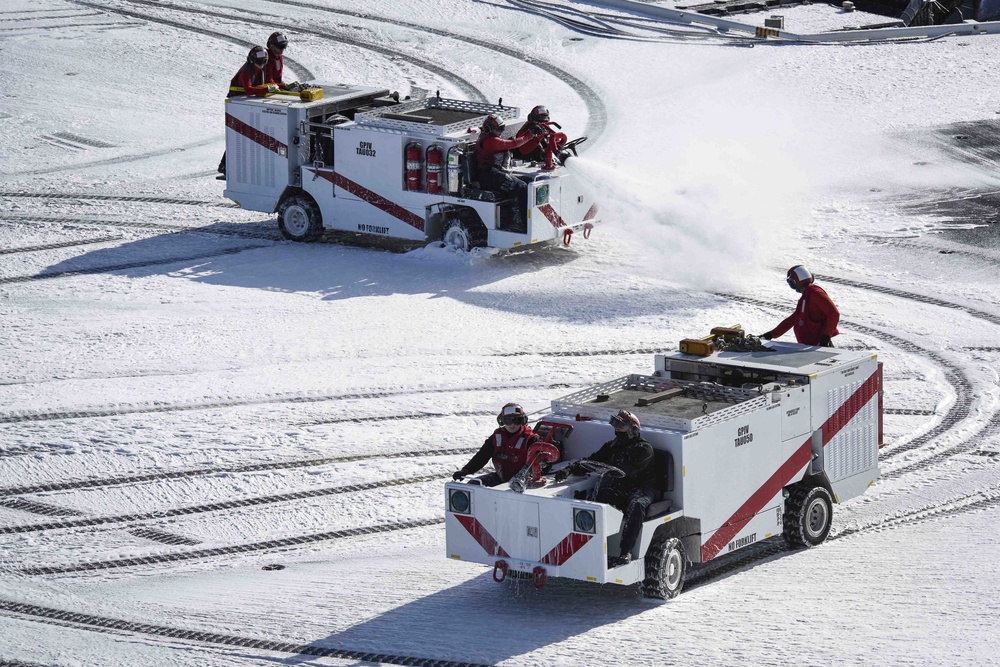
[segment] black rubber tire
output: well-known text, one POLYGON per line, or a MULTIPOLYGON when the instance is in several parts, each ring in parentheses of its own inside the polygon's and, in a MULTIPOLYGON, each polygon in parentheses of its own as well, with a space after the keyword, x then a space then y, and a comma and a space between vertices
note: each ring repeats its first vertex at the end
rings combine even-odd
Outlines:
POLYGON ((467 252, 479 247, 485 247, 487 242, 487 232, 480 222, 472 223, 459 218, 454 218, 446 221, 442 235, 442 241, 446 246, 467 252))
POLYGON ((312 242, 319 238, 323 233, 322 215, 318 206, 312 198, 302 193, 289 196, 280 205, 278 211, 278 221, 279 229, 285 239, 301 242, 312 242))
POLYGON ((671 599, 677 597, 683 588, 684 580, 687 568, 687 561, 683 543, 677 537, 659 537, 653 539, 645 558, 645 578, 641 586, 643 596, 658 599, 671 599))
POLYGON ((791 546, 815 546, 820 544, 828 537, 832 524, 833 512, 832 508, 833 504, 831 494, 824 487, 794 486, 785 502, 783 521, 783 537, 791 546))

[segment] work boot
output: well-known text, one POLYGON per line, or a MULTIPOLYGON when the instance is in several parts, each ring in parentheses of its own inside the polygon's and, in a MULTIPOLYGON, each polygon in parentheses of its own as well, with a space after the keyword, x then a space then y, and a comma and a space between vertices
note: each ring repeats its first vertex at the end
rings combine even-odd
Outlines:
POLYGON ((625 565, 629 564, 632 558, 630 552, 627 552, 617 557, 609 557, 608 568, 611 569, 625 565))

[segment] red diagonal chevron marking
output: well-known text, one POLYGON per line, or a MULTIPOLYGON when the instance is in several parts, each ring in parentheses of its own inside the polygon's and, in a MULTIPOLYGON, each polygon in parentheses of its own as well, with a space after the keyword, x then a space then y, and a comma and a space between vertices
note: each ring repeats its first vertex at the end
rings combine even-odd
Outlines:
POLYGON ((558 566, 563 564, 595 536, 577 533, 570 533, 546 555, 541 560, 541 562, 558 566))
MULTIPOLYGON (((789 458, 713 535, 702 547, 702 562, 710 560, 759 512, 763 509, 766 503, 791 481, 793 475, 811 460, 811 437, 807 439, 789 458)), ((862 409, 875 394, 879 387, 878 373, 873 373, 852 396, 839 407, 824 423, 821 428, 824 446, 862 409)))
POLYGON ((424 231, 424 219, 405 208, 353 181, 338 173, 325 170, 311 170, 321 177, 329 181, 338 187, 349 192, 357 197, 420 231, 424 231))
POLYGON ((455 515, 456 519, 460 522, 473 537, 484 549, 490 555, 496 555, 509 557, 509 555, 497 542, 475 517, 464 515, 455 515))

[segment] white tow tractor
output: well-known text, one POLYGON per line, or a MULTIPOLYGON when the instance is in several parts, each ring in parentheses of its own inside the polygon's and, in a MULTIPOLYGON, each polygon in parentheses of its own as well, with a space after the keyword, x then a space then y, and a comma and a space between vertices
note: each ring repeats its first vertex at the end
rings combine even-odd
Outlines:
POLYGON ((834 504, 862 494, 878 476, 878 452, 882 444, 882 372, 876 354, 771 341, 765 344, 736 327, 714 329, 712 338, 682 340, 679 352, 656 355, 652 375, 631 374, 598 384, 551 402, 551 412, 540 420, 535 430, 562 451, 551 472, 590 454, 615 435, 608 419, 624 408, 640 419, 642 435, 653 447, 659 485, 628 564, 608 568, 608 554, 619 554, 621 511, 592 499, 604 475, 623 473, 595 462, 586 475, 571 476, 561 483, 541 475, 537 464, 527 480, 489 489, 475 478, 445 485, 447 556, 491 566, 497 582, 516 571, 540 588, 550 576, 595 582, 640 585, 645 596, 670 599, 680 592, 689 563, 703 563, 780 534, 794 546, 820 545, 830 532, 834 504))
POLYGON ((507 121, 504 136, 510 138, 521 126, 518 108, 434 97, 403 102, 387 90, 368 87, 322 84, 301 95, 275 94, 264 97, 238 96, 226 99, 226 196, 246 209, 278 214, 279 229, 287 239, 313 242, 327 230, 363 240, 406 248, 437 241, 465 250, 477 247, 517 250, 553 243, 569 244, 577 230, 586 238, 598 219, 596 202, 577 177, 562 164, 582 139, 557 144, 552 130, 545 161, 516 163, 510 173, 528 184, 527 211, 513 198, 504 199, 479 187, 472 155, 481 122, 492 112, 507 121))

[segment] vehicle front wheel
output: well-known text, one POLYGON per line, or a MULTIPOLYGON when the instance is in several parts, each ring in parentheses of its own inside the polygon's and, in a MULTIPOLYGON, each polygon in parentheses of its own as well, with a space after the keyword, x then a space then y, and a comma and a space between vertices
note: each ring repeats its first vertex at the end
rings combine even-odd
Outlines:
POLYGON ((832 498, 829 492, 823 487, 798 486, 793 488, 785 502, 785 511, 783 517, 783 534, 787 542, 794 546, 815 546, 826 540, 832 525, 832 498))
POLYGON ((477 229, 482 225, 474 226, 461 219, 452 219, 447 222, 442 236, 442 240, 445 246, 468 252, 477 247, 485 247, 487 240, 484 229, 477 229))
POLYGON ((687 566, 686 554, 682 542, 677 538, 671 537, 654 538, 650 546, 645 559, 645 578, 642 584, 642 592, 645 597, 661 599, 671 599, 679 595, 683 587, 685 573, 687 566))
POLYGON ((278 210, 278 222, 281 233, 287 239, 300 242, 308 242, 315 241, 322 233, 323 229, 321 212, 315 202, 305 194, 297 194, 289 197, 282 202, 278 210))

